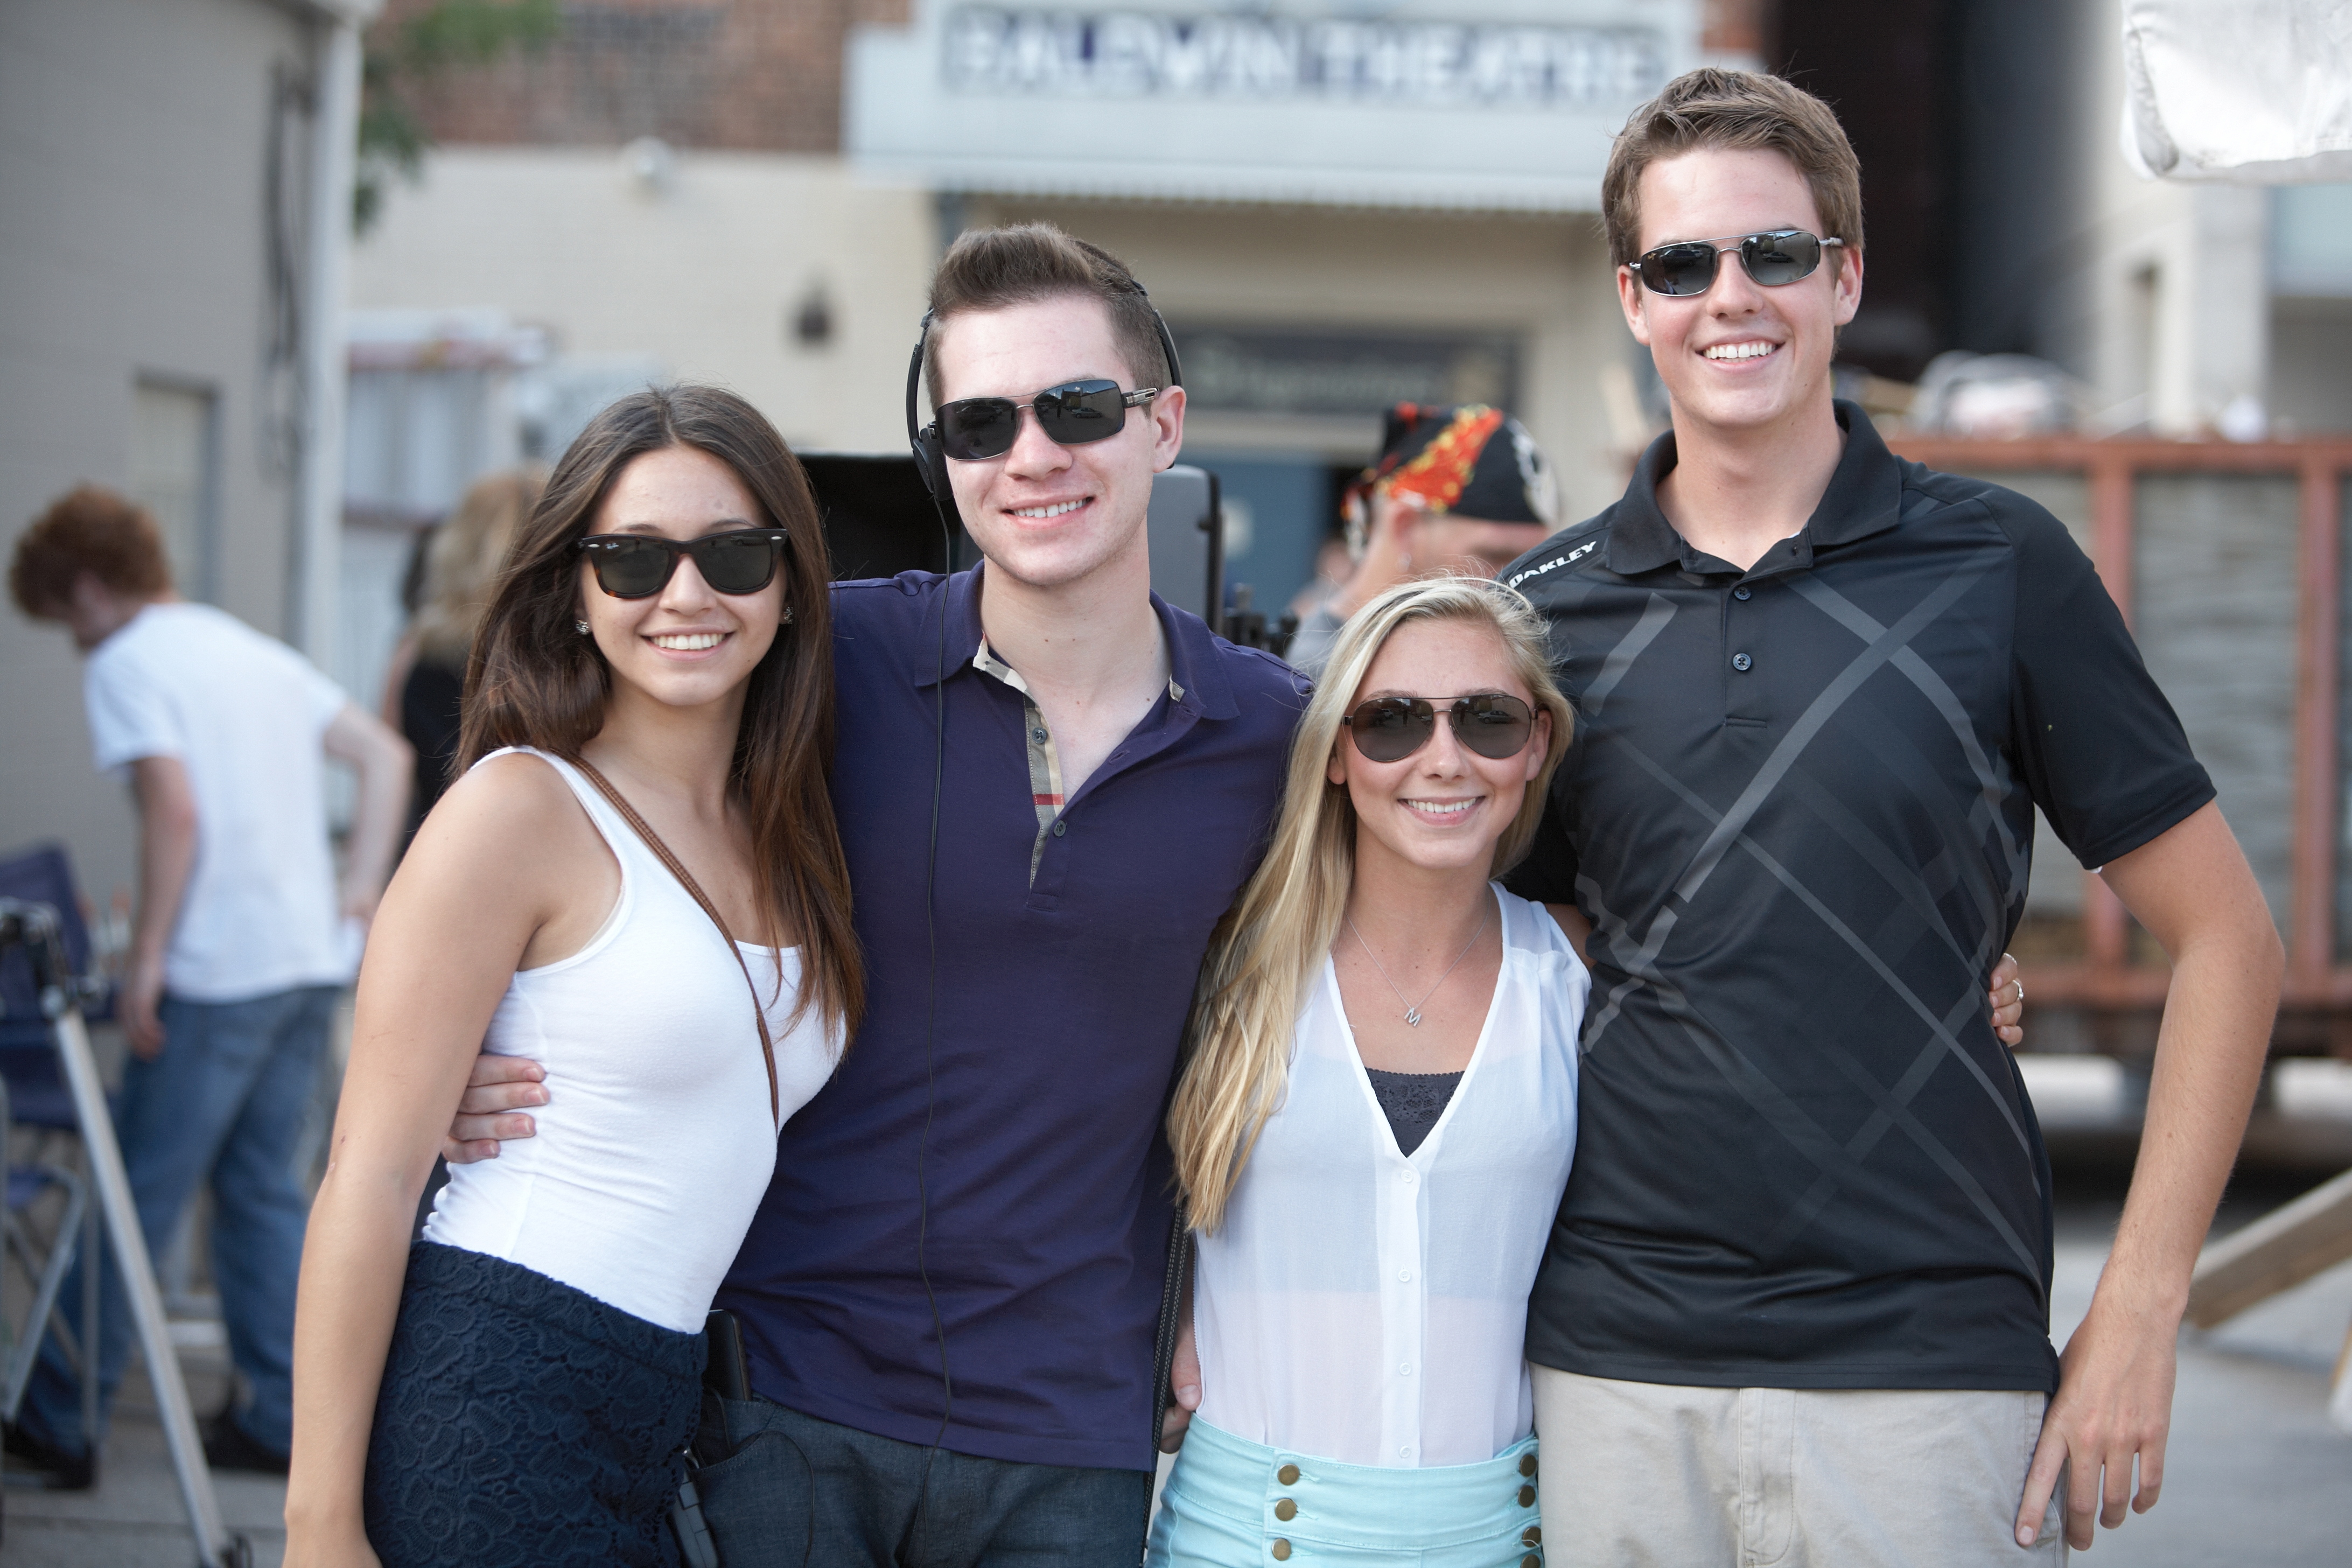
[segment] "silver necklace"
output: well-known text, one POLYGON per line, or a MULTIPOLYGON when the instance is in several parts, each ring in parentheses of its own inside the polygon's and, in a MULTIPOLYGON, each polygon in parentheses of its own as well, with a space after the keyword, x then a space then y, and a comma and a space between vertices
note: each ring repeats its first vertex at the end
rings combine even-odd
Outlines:
POLYGON ((1404 1023, 1415 1027, 1423 1020, 1421 1010, 1466 957, 1483 933, 1488 912, 1482 912, 1482 918, 1470 941, 1418 1004, 1409 1001, 1389 975, 1367 941, 1354 925, 1351 917, 1344 917, 1349 929, 1400 1002, 1405 1003, 1404 1023))

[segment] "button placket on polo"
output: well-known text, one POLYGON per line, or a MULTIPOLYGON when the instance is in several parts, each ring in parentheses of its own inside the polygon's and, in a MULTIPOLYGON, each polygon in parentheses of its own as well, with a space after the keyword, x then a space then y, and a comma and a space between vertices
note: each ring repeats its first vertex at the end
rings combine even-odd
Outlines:
POLYGON ((1753 591, 1746 583, 1739 583, 1731 587, 1727 608, 1727 641, 1733 648, 1729 662, 1734 671, 1744 674, 1751 670, 1754 661, 1751 651, 1746 645, 1752 640, 1756 626, 1753 617, 1740 615, 1741 608, 1752 602, 1753 591))
POLYGON ((1026 749, 1034 809, 1038 822, 1029 869, 1030 908, 1052 908, 1058 902, 1061 867, 1046 867, 1047 853, 1072 833, 1070 813, 1079 800, 1108 782, 1111 777, 1171 744, 1188 727, 1197 710, 1185 708, 1185 688, 1171 676, 1166 688, 1168 700, 1176 709, 1157 733, 1141 742, 1142 721, 1081 785, 1076 796, 1066 795, 1058 752, 1041 709, 1023 676, 992 652, 983 637, 971 662, 972 667, 1018 695, 1023 704, 1023 741, 1026 749))
MULTIPOLYGON (((1763 660, 1766 602, 1758 593, 1759 584, 1750 578, 1733 581, 1722 594, 1720 625, 1725 691, 1724 714, 1728 724, 1750 725, 1767 722, 1769 715, 1763 687, 1758 679, 1763 660)), ((1768 562, 1759 562, 1757 570, 1766 570, 1768 562)))
POLYGON ((994 655, 983 637, 972 658, 972 667, 1019 694, 1023 704, 1023 721, 1034 810, 1038 823, 1030 862, 1029 885, 1034 890, 1048 835, 1061 837, 1066 834, 1066 824, 1059 819, 1066 805, 1057 749, 1034 696, 1019 673, 994 655))

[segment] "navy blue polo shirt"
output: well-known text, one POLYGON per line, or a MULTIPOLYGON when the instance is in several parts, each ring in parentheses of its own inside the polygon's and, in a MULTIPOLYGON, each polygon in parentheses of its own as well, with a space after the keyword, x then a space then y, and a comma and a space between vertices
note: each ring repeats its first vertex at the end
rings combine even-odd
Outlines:
POLYGON ((1710 1386, 2049 1391, 2058 1372, 2048 1337, 2052 1247, 2048 1161, 2021 1077, 1986 1014, 1988 975, 2024 909, 2037 805, 2066 847, 2095 868, 2150 842, 2214 798, 2214 791, 2090 563, 2049 512, 2014 491, 1896 458, 1853 405, 1839 403, 1843 457, 1808 525, 1743 569, 1691 547, 1658 508, 1656 486, 1676 460, 1671 434, 1649 449, 1622 500, 1505 572, 1549 620, 1557 670, 1579 719, 1534 850, 1508 882, 1526 896, 1576 903, 1593 924, 1576 1161, 1530 1301, 1528 1353, 1538 1363, 1605 1379, 1710 1386))
POLYGON ((741 1316, 756 1392, 803 1414, 908 1443, 943 1443, 959 1453, 1015 1461, 1148 1469, 1154 1464, 1154 1343, 1172 1219, 1169 1156, 1160 1129, 1192 992, 1212 931, 1257 864, 1277 809, 1289 739, 1305 701, 1305 683, 1272 657, 1232 645, 1155 596, 1172 684, 1041 835, 1024 695, 972 664, 982 638, 978 572, 837 584, 833 595, 839 737, 832 786, 868 973, 866 1023, 831 1082, 782 1129, 774 1178, 718 1302, 741 1316), (944 711, 944 786, 939 795, 936 900, 926 919, 938 713, 944 711), (943 1330, 953 1409, 947 1409, 931 1298, 943 1330))

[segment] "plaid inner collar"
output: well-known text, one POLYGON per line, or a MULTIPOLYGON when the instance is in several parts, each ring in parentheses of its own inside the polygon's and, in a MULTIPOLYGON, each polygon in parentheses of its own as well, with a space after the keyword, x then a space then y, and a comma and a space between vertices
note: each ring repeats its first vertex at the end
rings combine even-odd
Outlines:
MULTIPOLYGON (((1019 672, 993 653, 982 636, 971 661, 973 668, 1022 695, 1033 802, 1038 825, 1032 855, 1029 880, 1033 886, 1046 840, 1066 803, 1060 760, 1051 732, 1032 690, 1019 672)), ((1184 689, 1171 675, 1167 685, 1171 701, 1181 701, 1184 689)))

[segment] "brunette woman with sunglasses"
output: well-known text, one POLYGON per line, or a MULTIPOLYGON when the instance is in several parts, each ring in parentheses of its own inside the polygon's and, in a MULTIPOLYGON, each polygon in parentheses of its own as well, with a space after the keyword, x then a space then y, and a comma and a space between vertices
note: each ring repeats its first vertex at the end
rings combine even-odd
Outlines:
POLYGON ((457 781, 425 823, 384 900, 364 964, 331 1169, 311 1214, 296 1328, 294 1452, 287 1508, 289 1564, 673 1563, 679 1558, 666 1515, 698 1409, 704 1316, 772 1176, 777 1127, 825 1082, 862 1005, 847 882, 824 781, 834 723, 825 554, 806 476, 766 420, 730 393, 681 386, 628 396, 598 416, 565 455, 514 546, 469 658, 457 781), (457 1167, 413 1252, 411 1216, 478 1049, 536 1058, 546 1076, 537 1137, 496 1160, 457 1167))
POLYGON ((1583 963, 1550 914, 1494 882, 1529 845, 1572 718, 1551 678, 1542 628, 1518 594, 1490 581, 1459 576, 1405 584, 1377 596, 1347 624, 1297 733, 1272 847, 1212 943, 1194 1005, 1192 1059, 1177 1089, 1168 1128, 1199 1251, 1192 1313, 1202 1392, 1150 1539, 1154 1568, 1290 1561, 1481 1568, 1518 1561, 1538 1543, 1531 1390, 1521 1350, 1528 1295, 1574 1150, 1578 1032, 1590 984, 1583 963))

